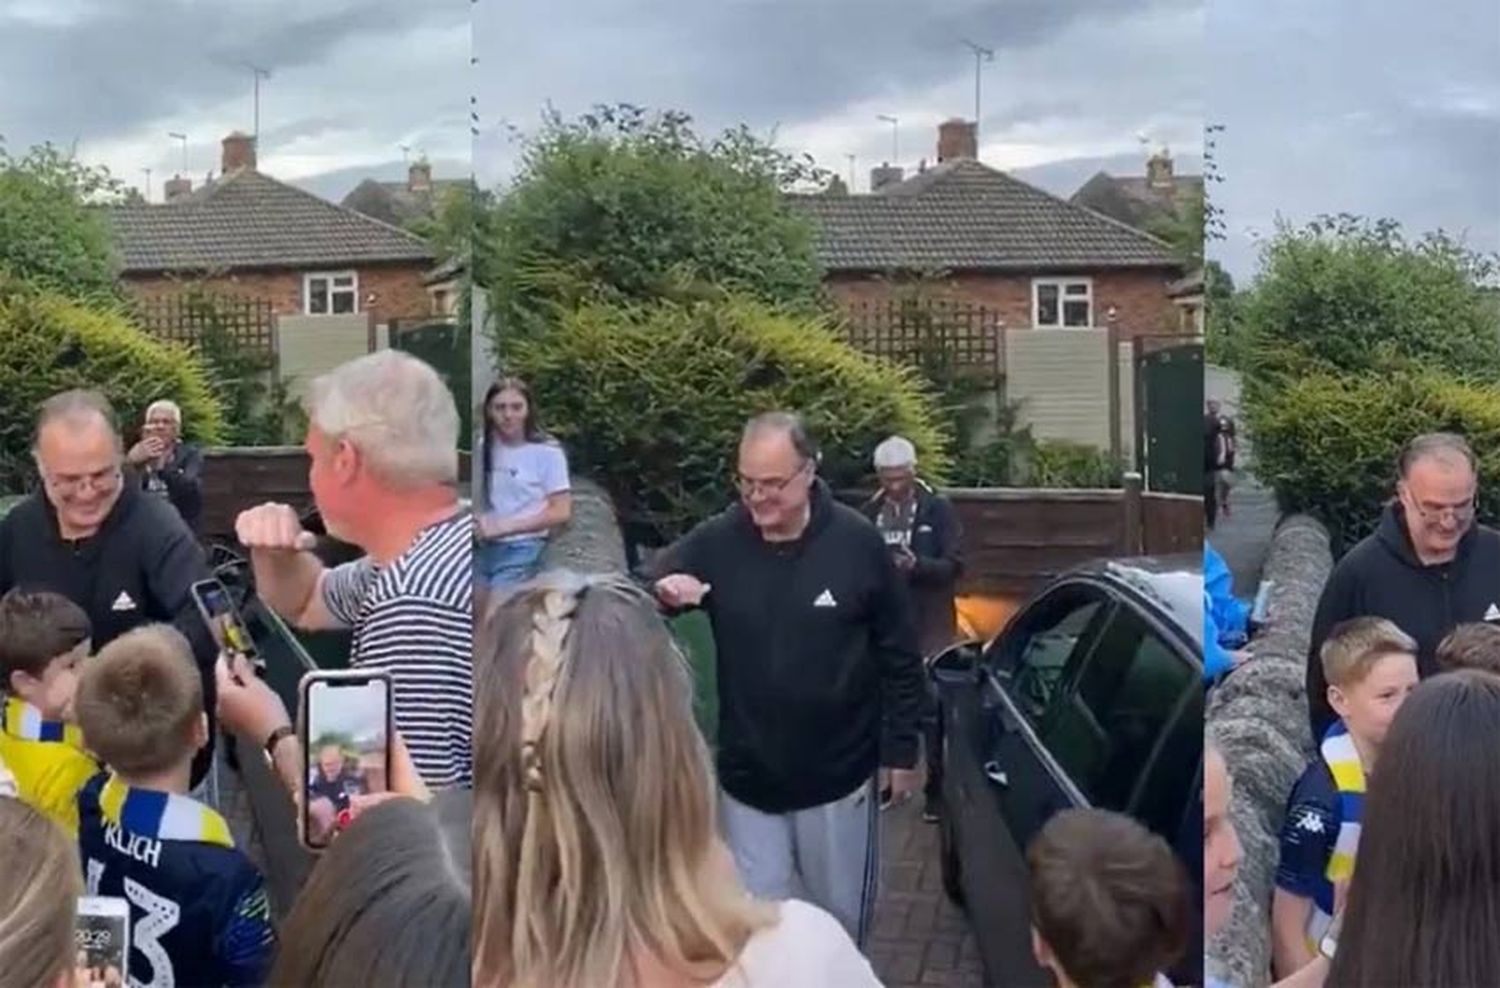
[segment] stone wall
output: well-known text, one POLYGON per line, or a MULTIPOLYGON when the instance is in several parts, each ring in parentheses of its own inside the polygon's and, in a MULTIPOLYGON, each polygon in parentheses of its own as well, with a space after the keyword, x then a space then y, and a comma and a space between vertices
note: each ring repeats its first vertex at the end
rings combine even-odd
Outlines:
POLYGON ((612 503, 603 489, 591 481, 575 476, 572 480, 572 520, 550 539, 542 557, 542 570, 563 568, 583 573, 623 572, 627 569, 623 541, 612 503))
POLYGON ((1209 731, 1225 756, 1234 784, 1231 815, 1244 850, 1230 922, 1208 947, 1209 969, 1235 986, 1260 986, 1269 983, 1271 887, 1279 853, 1278 840, 1288 794, 1313 753, 1305 692, 1305 668, 1314 611, 1332 566, 1329 536, 1321 524, 1301 514, 1282 521, 1273 538, 1262 578, 1271 582, 1266 625, 1252 644, 1253 659, 1224 680, 1211 697, 1207 715, 1209 731))

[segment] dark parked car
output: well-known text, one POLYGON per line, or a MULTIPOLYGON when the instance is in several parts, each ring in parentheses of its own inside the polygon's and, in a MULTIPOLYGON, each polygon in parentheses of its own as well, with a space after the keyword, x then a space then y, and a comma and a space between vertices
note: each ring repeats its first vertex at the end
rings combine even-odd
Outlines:
MULTIPOLYGON (((1194 884, 1194 904, 1201 901, 1202 821, 1201 787, 1204 692, 1202 668, 1202 560, 1197 555, 1111 560, 1088 564, 1059 577, 1026 604, 991 643, 962 643, 936 656, 931 666, 941 697, 943 803, 940 825, 944 889, 967 910, 990 981, 1003 985, 1049 985, 1052 979, 1032 960, 1024 851, 1051 815, 1068 807, 1096 807, 1127 813, 1163 837, 1176 850, 1194 884)), ((1201 908, 1193 909, 1197 920, 1185 959, 1168 976, 1177 984, 1201 984, 1201 908)))

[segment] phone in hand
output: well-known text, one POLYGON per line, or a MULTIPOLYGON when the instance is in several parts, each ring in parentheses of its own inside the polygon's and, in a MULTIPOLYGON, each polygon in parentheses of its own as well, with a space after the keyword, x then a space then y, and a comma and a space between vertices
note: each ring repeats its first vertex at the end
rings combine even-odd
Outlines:
POLYGON ((249 660, 259 675, 265 672, 265 660, 259 655, 252 637, 227 587, 217 578, 195 582, 190 589, 191 595, 205 623, 220 651, 237 653, 249 660))
POLYGON ((75 931, 76 959, 76 984, 81 988, 121 988, 125 985, 130 948, 130 915, 128 902, 121 897, 85 896, 79 899, 75 931))
POLYGON ((1340 936, 1343 919, 1343 910, 1333 917, 1319 944, 1319 952, 1331 961, 1335 954, 1338 940, 1340 936))
POLYGON ((302 845, 314 852, 324 850, 351 818, 353 797, 390 791, 389 772, 393 756, 393 733, 392 680, 388 672, 361 670, 312 671, 302 678, 299 688, 299 732, 303 754, 301 814, 302 845))

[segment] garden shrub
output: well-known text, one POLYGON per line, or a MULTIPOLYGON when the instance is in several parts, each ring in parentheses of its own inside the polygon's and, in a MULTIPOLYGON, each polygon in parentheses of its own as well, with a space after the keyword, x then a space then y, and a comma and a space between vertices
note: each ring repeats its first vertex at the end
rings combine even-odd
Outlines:
POLYGON ((1121 487, 1123 483, 1123 469, 1120 461, 1106 451, 1090 445, 1065 441, 1044 440, 1037 442, 1030 456, 1030 476, 1028 486, 1043 488, 1067 488, 1112 489, 1121 487))
POLYGON ((73 388, 93 388, 107 395, 127 432, 142 420, 145 408, 154 400, 169 398, 182 407, 184 438, 209 444, 220 440, 224 427, 222 412, 203 367, 186 348, 153 339, 113 307, 90 308, 56 294, 0 278, 0 492, 27 489, 35 477, 29 450, 38 404, 54 393, 73 388))
POLYGON ((1467 384, 1430 372, 1398 375, 1315 375, 1254 396, 1245 407, 1247 421, 1254 435, 1257 475, 1276 492, 1282 511, 1312 513, 1328 526, 1341 550, 1375 529, 1382 509, 1394 492, 1396 459, 1403 444, 1418 434, 1446 430, 1466 436, 1480 459, 1479 518, 1493 520, 1500 516, 1500 386, 1467 384))
POLYGON ((925 476, 942 483, 949 477, 949 441, 933 401, 916 371, 864 355, 837 337, 829 325, 818 318, 787 314, 743 298, 714 303, 637 305, 593 303, 560 312, 549 332, 514 340, 505 350, 505 369, 530 381, 543 424, 566 444, 573 468, 604 485, 627 524, 644 525, 654 537, 668 540, 732 502, 736 452, 744 422, 753 414, 773 410, 799 411, 824 452, 821 473, 834 489, 858 487, 872 476, 870 457, 877 443, 896 432, 915 443, 925 476))

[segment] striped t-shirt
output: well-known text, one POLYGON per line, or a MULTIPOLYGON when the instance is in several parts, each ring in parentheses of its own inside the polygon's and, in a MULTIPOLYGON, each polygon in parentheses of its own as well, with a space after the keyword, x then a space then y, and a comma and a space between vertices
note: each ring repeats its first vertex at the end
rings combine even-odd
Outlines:
POLYGON ((408 550, 382 568, 365 557, 335 568, 324 575, 323 596, 326 607, 336 619, 353 629, 352 667, 388 670, 393 678, 393 719, 424 781, 432 788, 472 786, 473 518, 466 509, 421 531, 408 550))

